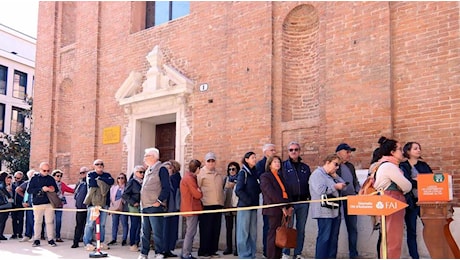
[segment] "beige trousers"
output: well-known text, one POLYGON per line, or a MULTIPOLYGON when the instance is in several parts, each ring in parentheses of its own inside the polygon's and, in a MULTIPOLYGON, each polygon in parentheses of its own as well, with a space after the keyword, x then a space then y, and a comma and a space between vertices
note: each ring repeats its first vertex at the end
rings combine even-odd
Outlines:
POLYGON ((53 239, 54 239, 55 233, 55 227, 54 220, 55 214, 54 209, 51 204, 42 204, 40 205, 33 205, 34 221, 34 240, 40 240, 40 236, 42 228, 43 217, 44 215, 45 220, 45 224, 47 239, 49 241, 53 239))

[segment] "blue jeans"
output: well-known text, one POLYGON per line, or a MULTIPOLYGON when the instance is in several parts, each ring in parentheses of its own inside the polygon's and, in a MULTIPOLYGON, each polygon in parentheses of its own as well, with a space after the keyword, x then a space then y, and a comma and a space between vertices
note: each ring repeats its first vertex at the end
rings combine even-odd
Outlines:
POLYGON ((122 238, 123 241, 127 240, 128 232, 128 215, 116 214, 112 214, 112 240, 117 240, 118 227, 119 227, 120 221, 121 221, 122 229, 123 229, 122 238))
POLYGON ((316 242, 316 248, 315 259, 336 259, 338 243, 338 239, 341 219, 339 215, 338 217, 334 218, 317 218, 318 230, 318 234, 316 242))
MULTIPOLYGON (((305 235, 305 227, 308 216, 309 206, 308 202, 304 204, 297 204, 293 205, 294 210, 294 214, 296 226, 297 234, 297 244, 295 249, 294 250, 294 256, 301 255, 303 250, 305 235)), ((283 249, 283 254, 290 255, 290 249, 283 249)))
POLYGON ((256 249, 257 231, 257 210, 252 210, 237 211, 237 227, 236 231, 237 239, 237 246, 238 254, 239 258, 244 259, 244 258, 255 259, 256 253, 257 247, 256 249))
POLYGON ((417 220, 417 216, 419 215, 420 207, 418 206, 413 207, 415 208, 406 208, 405 216, 405 220, 407 236, 407 244, 410 256, 414 259, 420 259, 417 246, 417 226, 416 228, 417 220))
POLYGON ((269 219, 268 215, 263 215, 263 231, 262 236, 263 234, 263 241, 262 239, 263 245, 263 255, 266 256, 267 256, 267 247, 266 249, 267 242, 267 238, 269 227, 269 219))
MULTIPOLYGON (((155 252, 158 254, 165 254, 165 246, 163 236, 163 232, 164 216, 143 216, 142 222, 141 243, 141 254, 148 256, 150 249, 150 238, 153 231, 153 240, 155 247, 155 252)), ((156 213, 165 213, 165 208, 161 206, 157 207, 151 207, 143 208, 141 212, 147 214, 156 213)))
POLYGON ((179 217, 178 215, 176 216, 168 216, 164 217, 163 233, 163 237, 165 245, 165 250, 168 251, 172 251, 175 249, 177 240, 178 238, 178 231, 179 217))
POLYGON ((130 246, 135 245, 137 245, 140 241, 140 233, 141 221, 141 217, 139 216, 130 216, 130 221, 131 223, 129 235, 130 239, 130 246))
POLYGON ((25 228, 25 233, 24 235, 30 238, 32 238, 34 233, 34 215, 32 210, 26 210, 26 215, 25 228))
POLYGON ((358 232, 357 229, 357 215, 348 215, 347 202, 347 200, 343 200, 343 207, 344 218, 347 230, 348 236, 349 258, 355 258, 358 256, 357 247, 358 232))
MULTIPOLYGON (((96 221, 90 219, 91 213, 91 209, 95 206, 93 206, 88 207, 86 222, 83 238, 83 241, 85 246, 92 243, 91 242, 92 238, 93 238, 95 225, 96 221)), ((105 241, 105 227, 107 215, 107 212, 103 211, 100 211, 99 220, 100 218, 100 241, 101 243, 105 241)), ((108 209, 107 205, 106 207, 105 205, 104 209, 108 209)))
POLYGON ((59 210, 56 210, 55 213, 55 226, 56 238, 61 238, 61 233, 62 217, 63 211, 59 210))

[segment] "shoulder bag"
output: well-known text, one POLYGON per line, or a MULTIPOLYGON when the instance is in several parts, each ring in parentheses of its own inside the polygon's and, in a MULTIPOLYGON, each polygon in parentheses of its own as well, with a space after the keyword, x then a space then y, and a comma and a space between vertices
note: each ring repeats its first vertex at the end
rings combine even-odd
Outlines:
POLYGON ((61 200, 57 194, 56 192, 46 192, 46 194, 51 204, 54 208, 62 208, 63 206, 63 204, 61 200))
POLYGON ((292 216, 283 216, 281 226, 276 229, 275 241, 275 245, 280 248, 294 248, 296 247, 297 237, 297 230, 289 226, 292 220, 292 216))

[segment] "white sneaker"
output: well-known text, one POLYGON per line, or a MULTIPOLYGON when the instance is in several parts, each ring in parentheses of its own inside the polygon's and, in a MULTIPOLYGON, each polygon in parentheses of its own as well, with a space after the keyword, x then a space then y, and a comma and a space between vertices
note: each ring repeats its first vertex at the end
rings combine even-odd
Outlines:
POLYGON ((138 256, 138 259, 147 259, 148 258, 147 255, 141 254, 138 256))
POLYGON ((94 245, 90 244, 87 244, 85 247, 86 250, 89 251, 94 251, 96 249, 94 245))
POLYGON ((130 246, 129 249, 130 251, 137 252, 138 250, 138 246, 134 244, 135 245, 130 246))
POLYGON ((298 255, 294 257, 296 258, 294 259, 305 259, 302 255, 298 255))
POLYGON ((284 254, 283 252, 281 260, 282 259, 291 259, 290 255, 284 254))
POLYGON ((100 249, 105 250, 109 250, 110 248, 107 244, 101 243, 100 245, 100 249))
POLYGON ((163 254, 159 253, 160 254, 156 254, 154 258, 157 259, 164 259, 165 258, 163 254))
POLYGON ((31 240, 32 239, 26 236, 24 236, 22 240, 18 241, 21 242, 27 242, 31 240))

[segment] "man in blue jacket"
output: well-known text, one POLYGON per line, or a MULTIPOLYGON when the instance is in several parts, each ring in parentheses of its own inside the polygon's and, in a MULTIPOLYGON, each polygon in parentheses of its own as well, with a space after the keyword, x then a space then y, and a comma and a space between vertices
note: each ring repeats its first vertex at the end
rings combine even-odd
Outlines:
POLYGON ((76 222, 73 241, 71 248, 75 248, 79 247, 79 242, 83 235, 86 222, 86 217, 87 213, 86 211, 87 207, 84 203, 85 198, 87 193, 87 184, 86 180, 89 169, 86 167, 81 167, 79 173, 79 181, 76 186, 74 196, 76 209, 81 210, 76 212, 76 222))
POLYGON ((54 218, 55 214, 54 209, 50 202, 46 193, 49 192, 56 192, 58 189, 55 179, 49 175, 50 171, 50 165, 46 162, 42 162, 39 167, 40 173, 33 176, 28 185, 27 192, 33 196, 34 227, 34 241, 32 246, 36 247, 40 245, 40 236, 42 227, 43 215, 45 218, 45 223, 48 242, 49 245, 55 247, 56 245, 54 238, 55 233, 54 218))
MULTIPOLYGON (((289 158, 283 162, 282 169, 282 175, 285 182, 284 184, 287 192, 289 201, 292 202, 305 201, 311 199, 308 182, 311 174, 310 167, 306 164, 302 162, 302 158, 300 156, 300 143, 293 141, 287 145, 289 158)), ((308 216, 309 207, 309 203, 303 203, 293 205, 297 234, 297 245, 294 251, 293 259, 302 259, 302 254, 305 236, 305 227, 308 216)), ((283 254, 282 258, 285 259, 290 258, 290 249, 283 249, 283 254)))

